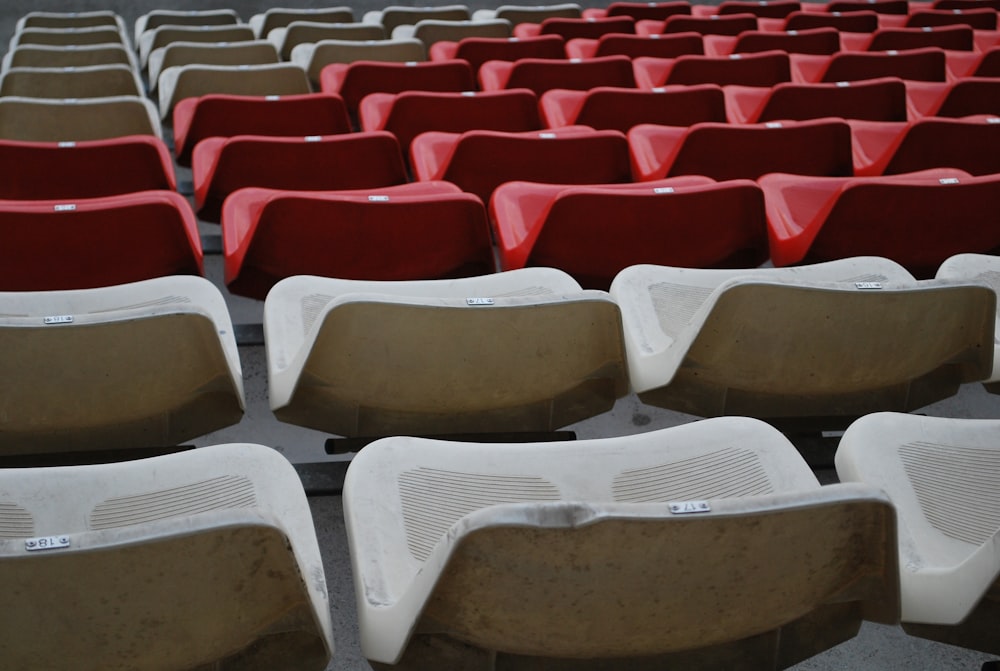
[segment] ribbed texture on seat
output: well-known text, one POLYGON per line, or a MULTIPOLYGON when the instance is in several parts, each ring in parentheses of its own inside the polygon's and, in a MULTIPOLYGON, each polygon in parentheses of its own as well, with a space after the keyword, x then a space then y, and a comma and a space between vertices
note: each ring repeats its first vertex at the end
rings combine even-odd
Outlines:
POLYGON ((841 281, 850 283, 857 282, 882 282, 887 280, 888 278, 884 275, 876 273, 869 273, 861 275, 847 278, 841 281))
POLYGON ((34 536, 34 523, 32 515, 25 509, 13 503, 0 503, 0 538, 24 538, 34 536))
POLYGON ((997 496, 997 484, 1000 480, 1000 451, 962 447, 922 442, 914 442, 899 447, 899 455, 925 517, 932 526, 946 536, 978 546, 988 541, 1000 528, 1000 500, 997 496))
POLYGON ((398 483, 409 550, 414 558, 423 562, 452 525, 464 516, 476 510, 496 504, 544 501, 556 501, 560 499, 559 489, 552 483, 542 477, 510 475, 489 475, 423 468, 418 468, 400 474, 398 483))
POLYGON ((307 334, 324 308, 335 297, 323 294, 312 294, 303 297, 301 300, 301 306, 303 321, 303 335, 307 334))
POLYGON ((253 484, 247 477, 231 475, 218 477, 184 486, 136 495, 109 499, 95 507, 90 516, 90 527, 95 530, 121 527, 181 516, 185 516, 217 510, 252 507, 256 505, 256 496, 253 484))
POLYGON ((768 494, 773 492, 772 484, 757 455, 753 451, 737 448, 728 448, 696 457, 623 472, 614 479, 612 489, 615 500, 622 502, 662 502, 698 499, 729 498, 768 494))
POLYGON ((664 333, 675 339, 684 327, 688 325, 695 313, 714 291, 710 288, 695 287, 670 283, 657 283, 649 287, 649 291, 660 326, 664 333))
POLYGON ((138 303, 91 311, 90 314, 96 314, 126 310, 145 308, 175 304, 188 304, 192 302, 189 296, 169 295, 158 298, 138 303))
POLYGON ((491 294, 491 297, 505 297, 510 298, 514 297, 545 296, 551 295, 554 293, 550 288, 542 286, 534 286, 532 287, 526 287, 511 292, 491 294))

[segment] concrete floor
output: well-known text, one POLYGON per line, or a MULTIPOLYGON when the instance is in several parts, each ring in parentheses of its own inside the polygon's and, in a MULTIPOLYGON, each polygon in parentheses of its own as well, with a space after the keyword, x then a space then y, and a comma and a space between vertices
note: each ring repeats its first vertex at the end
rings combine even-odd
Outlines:
MULTIPOLYGON (((865 624, 858 637, 793 668, 812 671, 849 669, 894 670, 912 669, 961 670, 978 669, 991 656, 907 636, 897 627, 865 624)), ((353 586, 340 496, 313 496, 310 501, 323 555, 330 596, 336 648, 329 670, 353 670, 369 669, 360 652, 353 586)), ((327 435, 277 422, 267 404, 266 367, 262 347, 240 348, 248 403, 245 418, 237 425, 193 441, 199 445, 233 442, 255 442, 268 445, 284 453, 292 462, 343 461, 344 457, 326 457, 323 447, 327 435)), ((118 12, 131 28, 137 16, 156 7, 176 9, 234 8, 246 19, 276 3, 259 1, 175 0, 169 3, 144 0, 9 0, 0 6, 0 35, 12 35, 17 18, 29 11, 81 11, 108 9, 118 12)), ((620 400, 612 411, 570 427, 581 439, 632 434, 672 426, 697 419, 644 405, 633 395, 620 400)), ((926 414, 956 417, 1000 418, 1000 398, 986 394, 979 385, 966 385, 958 396, 925 409, 926 414)), ((222 282, 222 260, 218 255, 206 258, 206 274, 226 294, 234 323, 261 323, 262 302, 228 295, 222 282)), ((364 0, 353 4, 357 19, 365 11, 389 4, 364 0)), ((320 6, 338 4, 298 0, 284 0, 280 6, 320 6)), ((816 471, 822 482, 835 482, 835 474, 830 468, 816 471)), ((203 234, 218 235, 218 226, 201 223, 203 234)), ((495 5, 481 1, 468 3, 473 9, 495 5)), ((191 180, 189 171, 179 170, 179 181, 191 180)))

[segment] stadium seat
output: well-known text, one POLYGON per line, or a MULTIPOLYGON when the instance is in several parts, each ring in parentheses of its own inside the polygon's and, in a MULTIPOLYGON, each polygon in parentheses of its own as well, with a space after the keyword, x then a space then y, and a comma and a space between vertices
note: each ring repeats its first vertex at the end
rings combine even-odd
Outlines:
POLYGON ((997 30, 997 10, 989 8, 965 10, 960 9, 948 10, 928 10, 911 12, 905 22, 905 27, 920 27, 966 25, 978 30, 987 30, 992 31, 997 30))
POLYGON ((95 27, 113 27, 123 34, 127 31, 120 15, 109 10, 93 10, 80 12, 76 11, 65 12, 39 11, 32 11, 20 16, 15 26, 15 32, 28 28, 41 28, 64 29, 95 27))
POLYGON ((742 32, 759 29, 757 17, 749 14, 730 15, 724 16, 716 15, 701 17, 679 14, 667 17, 664 21, 646 20, 641 20, 636 23, 636 33, 642 35, 680 33, 693 32, 703 35, 726 35, 735 36, 742 32))
POLYGON ((490 205, 502 270, 509 270, 530 266, 556 267, 572 275, 585 288, 607 290, 615 276, 628 266, 644 263, 690 267, 755 267, 767 260, 767 230, 763 196, 756 184, 745 179, 717 183, 706 177, 688 176, 640 184, 588 186, 510 182, 497 187, 490 205))
POLYGON ((526 89, 508 89, 499 91, 449 93, 416 91, 408 91, 396 94, 388 93, 373 93, 364 98, 359 109, 360 128, 366 131, 384 130, 394 133, 404 155, 408 156, 411 143, 419 134, 427 131, 462 132, 469 130, 489 130, 513 132, 539 130, 544 127, 539 116, 538 100, 534 93, 526 89))
POLYGON ((1000 44, 981 52, 976 52, 960 54, 949 54, 948 64, 949 72, 949 79, 956 80, 971 77, 1000 78, 1000 44))
POLYGON ((910 635, 1000 655, 1000 642, 994 634, 1000 621, 1000 605, 997 597, 1000 556, 996 543, 1000 522, 997 512, 998 480, 993 476, 1000 465, 999 422, 994 419, 958 419, 883 413, 861 418, 845 431, 836 454, 837 473, 842 482, 861 483, 882 489, 891 500, 899 520, 899 550, 901 615, 903 630, 910 635))
POLYGON ((177 160, 180 165, 190 166, 193 149, 201 140, 211 137, 231 137, 237 135, 304 136, 347 133, 352 130, 344 102, 334 94, 311 94, 284 96, 242 96, 226 94, 211 94, 183 99, 174 107, 173 134, 177 160))
POLYGON ((935 47, 956 51, 972 51, 975 46, 973 29, 967 26, 945 26, 941 27, 908 28, 902 27, 882 28, 870 34, 850 34, 841 36, 845 50, 878 52, 895 50, 899 51, 931 47, 935 47))
POLYGON ((0 138, 26 141, 53 142, 94 140, 133 135, 150 135, 161 137, 162 131, 156 110, 152 102, 145 97, 133 96, 108 98, 91 98, 72 100, 43 99, 12 97, 0 97, 0 138))
POLYGON ((200 219, 218 223, 223 202, 228 195, 238 189, 251 186, 295 190, 367 189, 402 184, 407 181, 406 171, 398 143, 392 134, 384 131, 326 136, 276 137, 249 135, 224 138, 208 138, 197 144, 192 155, 192 173, 195 191, 195 207, 200 219))
POLYGON ((917 282, 903 267, 882 257, 855 257, 808 266, 738 270, 687 269, 645 265, 629 268, 617 276, 609 291, 622 309, 632 388, 644 403, 700 416, 739 415, 764 418, 788 431, 841 428, 860 415, 883 410, 910 411, 956 394, 961 384, 985 379, 991 374, 996 295, 983 284, 946 281, 917 282))
POLYGON ((7 505, 22 528, 9 535, 0 552, 4 589, 10 590, 10 608, 0 622, 10 637, 5 642, 5 659, 16 668, 57 668, 69 659, 86 660, 84 668, 151 670, 158 668, 264 667, 278 671, 320 671, 326 667, 333 649, 331 618, 322 561, 309 506, 294 468, 276 450, 258 445, 228 444, 148 459, 97 465, 3 470, 0 477, 7 505), (58 610, 32 607, 37 602, 60 603, 58 610), (52 638, 66 639, 65 645, 51 646, 52 638))
POLYGON ((196 220, 186 199, 173 191, 145 191, 95 198, 0 201, 0 225, 5 243, 0 250, 0 291, 38 291, 91 288, 180 274, 202 275, 202 250, 196 220))
POLYGON ((907 15, 909 11, 909 5, 908 0, 832 0, 824 5, 814 5, 810 3, 805 4, 804 8, 815 11, 831 13, 850 13, 860 11, 871 11, 881 15, 907 15))
POLYGON ((314 44, 328 40, 350 40, 354 41, 383 40, 388 36, 380 25, 356 23, 322 23, 300 20, 283 27, 273 29, 268 35, 268 41, 274 44, 283 59, 290 60, 292 52, 299 46, 305 44, 314 44))
POLYGON ((934 0, 931 4, 931 9, 941 10, 954 9, 973 9, 987 7, 1000 11, 1000 0, 934 0))
POLYGON ((136 72, 128 65, 115 64, 80 67, 58 68, 11 68, 0 74, 0 96, 16 96, 28 98, 70 99, 144 95, 144 88, 136 72))
POLYGON ((259 38, 266 38, 273 29, 286 27, 293 22, 302 21, 321 23, 354 23, 353 10, 348 6, 331 6, 329 7, 307 8, 270 8, 251 17, 248 22, 259 38))
POLYGON ((512 31, 512 26, 510 22, 501 19, 458 21, 448 21, 433 19, 425 19, 412 26, 400 26, 393 31, 392 38, 397 39, 405 39, 412 38, 420 40, 428 49, 434 44, 440 41, 451 41, 456 42, 470 37, 503 39, 511 37, 512 31))
POLYGON ((160 74, 169 67, 191 65, 222 65, 229 66, 274 64, 282 61, 274 45, 264 40, 254 40, 240 42, 226 43, 173 42, 152 52, 148 62, 148 79, 150 91, 156 91, 160 74))
POLYGON ((368 446, 350 465, 344 488, 345 520, 357 594, 361 651, 375 669, 459 668, 474 671, 496 668, 681 669, 782 669, 855 636, 864 618, 892 624, 899 617, 895 520, 890 502, 877 488, 860 485, 820 485, 794 447, 776 430, 754 419, 719 418, 630 436, 561 443, 505 445, 390 437, 368 446))
POLYGON ((587 91, 555 89, 545 92, 540 101, 540 109, 546 125, 551 128, 572 125, 582 125, 604 130, 608 129, 626 132, 638 124, 657 124, 675 126, 688 126, 702 122, 726 122, 725 97, 721 88, 713 84, 661 87, 650 89, 635 89, 608 87, 596 87, 587 91))
POLYGON ((356 114, 360 102, 366 95, 377 92, 398 93, 409 90, 448 92, 458 92, 476 89, 474 75, 468 63, 460 60, 424 62, 409 61, 401 63, 391 62, 357 61, 349 63, 336 63, 325 66, 320 73, 321 91, 340 94, 352 115, 356 114))
POLYGON ((582 16, 582 10, 579 4, 573 3, 559 3, 548 5, 500 5, 494 9, 489 8, 479 9, 473 13, 473 19, 504 19, 515 25, 522 23, 539 23, 547 18, 557 17, 568 18, 578 18, 582 16))
POLYGON ((980 114, 1000 115, 1000 80, 993 78, 970 77, 949 83, 907 82, 908 109, 912 119, 928 116, 951 117, 962 117, 980 114))
POLYGON ((632 177, 627 138, 619 131, 596 131, 589 128, 572 126, 540 132, 510 133, 492 131, 468 131, 464 133, 427 132, 417 137, 411 145, 411 165, 415 178, 420 181, 443 180, 455 183, 465 191, 476 194, 485 204, 499 184, 513 180, 578 184, 605 184, 630 182, 632 177))
POLYGON ((699 123, 687 128, 646 124, 635 126, 628 134, 636 180, 646 181, 691 174, 704 175, 717 180, 738 179, 757 179, 769 173, 790 173, 802 175, 849 176, 853 174, 850 125, 840 119, 825 118, 814 120, 735 125, 726 123, 699 123))
POLYGON ((224 203, 222 222, 226 282, 231 292, 263 300, 276 281, 299 274, 360 280, 423 280, 486 274, 495 269, 485 208, 479 199, 446 182, 423 182, 371 190, 309 192, 305 193, 248 188, 234 192, 224 203))
POLYGON ((842 51, 830 56, 817 56, 802 54, 790 55, 792 80, 801 83, 853 81, 886 77, 897 77, 904 80, 923 81, 946 81, 946 59, 944 50, 930 47, 903 51, 869 52, 842 51))
POLYGON ((82 67, 118 64, 136 68, 136 63, 132 52, 122 44, 105 44, 107 45, 69 46, 25 45, 9 51, 4 55, 2 67, 3 71, 13 68, 53 68, 82 67))
POLYGON ((591 58, 618 55, 623 55, 633 59, 642 56, 670 58, 691 54, 699 55, 704 53, 703 37, 696 33, 674 33, 647 35, 615 34, 605 35, 598 39, 573 39, 566 43, 565 50, 567 56, 571 58, 591 58))
MULTIPOLYGON (((997 256, 980 254, 959 254, 945 260, 938 269, 935 277, 939 279, 968 282, 973 281, 988 285, 996 292, 1000 291, 1000 263, 997 256)), ((995 348, 993 373, 983 384, 987 391, 996 394, 1000 394, 1000 339, 997 339, 995 348)), ((1000 309, 998 309, 997 318, 997 332, 1000 333, 1000 309)))
POLYGON ((241 20, 235 11, 231 9, 197 10, 175 10, 159 8, 139 16, 136 20, 134 27, 134 33, 137 43, 143 33, 165 25, 188 26, 215 26, 240 24, 241 20))
POLYGON ((93 198, 149 190, 176 190, 174 167, 168 149, 162 140, 150 135, 142 135, 81 142, 32 142, 0 140, 0 172, 5 176, 0 182, 0 200, 37 200, 93 198))
POLYGON ((766 51, 783 51, 787 53, 799 53, 821 55, 829 55, 841 50, 841 34, 836 28, 822 27, 797 31, 747 31, 735 36, 705 36, 704 41, 706 55, 715 56, 728 56, 732 54, 755 53, 766 51))
POLYGON ((835 117, 876 121, 905 121, 907 117, 907 88, 903 81, 895 77, 847 82, 803 84, 797 83, 781 83, 769 89, 758 87, 728 86, 724 88, 726 107, 731 123, 758 123, 782 120, 802 120, 835 117))
POLYGON ((855 11, 843 13, 836 13, 808 11, 798 11, 790 14, 779 25, 778 29, 786 31, 797 30, 807 30, 825 27, 832 27, 842 33, 871 33, 879 29, 879 15, 874 11, 855 11))
POLYGON ((464 5, 456 4, 454 5, 426 6, 409 6, 391 5, 379 10, 368 11, 363 15, 362 22, 380 25, 384 28, 386 35, 391 36, 396 27, 402 25, 413 25, 423 19, 433 19, 453 21, 471 20, 470 9, 464 5))
MULTIPOLYGON (((304 69, 314 90, 321 90, 321 72, 327 66, 335 63, 348 64, 358 61, 407 63, 426 60, 426 47, 417 39, 400 40, 384 39, 356 40, 355 39, 325 39, 315 43, 298 45, 293 48, 290 60, 304 69)), ((367 28, 366 24, 355 24, 359 27, 367 28)))
POLYGON ((737 54, 723 57, 687 55, 671 59, 640 57, 632 61, 638 88, 650 88, 669 85, 716 84, 721 86, 732 85, 770 87, 791 80, 789 55, 782 51, 766 51, 747 55, 737 54))
POLYGON ((258 96, 277 95, 295 95, 311 93, 311 88, 304 70, 298 66, 290 63, 276 63, 274 64, 229 66, 223 65, 195 65, 175 66, 168 68, 161 73, 159 81, 159 103, 161 119, 171 121, 174 106, 184 99, 212 94, 254 95, 258 96))
POLYGON ((637 21, 644 20, 664 21, 669 17, 675 15, 690 15, 692 11, 692 4, 682 0, 668 0, 664 2, 645 2, 615 1, 610 3, 605 7, 595 7, 584 10, 584 16, 598 18, 609 16, 628 16, 637 21))
POLYGON ((855 149, 854 156, 855 176, 888 175, 914 172, 934 168, 954 168, 976 176, 1000 173, 1000 116, 979 116, 960 119, 926 118, 910 122, 888 123, 851 121, 855 149))
POLYGON ((484 63, 491 60, 514 61, 523 58, 532 58, 563 59, 566 55, 562 38, 552 35, 529 38, 465 38, 457 42, 449 41, 438 41, 429 48, 430 59, 434 61, 461 59, 468 62, 477 78, 479 70, 484 63))
POLYGON ((716 6, 705 4, 698 4, 693 7, 693 15, 700 16, 746 14, 751 14, 759 18, 778 19, 783 19, 793 12, 801 11, 803 5, 797 0, 724 0, 716 6))
POLYGON ((575 38, 597 39, 606 34, 635 34, 635 21, 631 17, 623 16, 600 18, 572 18, 552 17, 544 19, 541 23, 521 23, 514 27, 514 36, 521 38, 534 37, 540 35, 557 35, 568 41, 575 38))
POLYGON ((280 281, 268 294, 263 311, 271 408, 279 420, 349 437, 551 431, 611 409, 616 399, 628 393, 619 309, 605 292, 583 291, 569 276, 550 268, 534 268, 462 279, 403 282, 366 282, 299 276, 280 281))
POLYGON ((96 26, 80 28, 28 28, 15 32, 10 41, 9 46, 11 50, 27 45, 66 46, 118 45, 131 48, 127 36, 111 26, 96 26))
POLYGON ((478 73, 482 90, 497 90, 513 88, 528 88, 540 96, 546 91, 555 88, 577 90, 586 90, 599 86, 636 87, 631 60, 625 56, 609 56, 591 59, 551 59, 523 58, 516 61, 491 61, 482 65, 478 73))
MULTIPOLYGON (((0 451, 4 456, 91 452, 168 447, 237 423, 243 415, 244 397, 240 362, 229 314, 221 292, 205 278, 173 276, 92 289, 0 292, 0 342, 0 363, 6 383, 0 393, 8 412, 0 420, 0 451)), ((123 256, 139 251, 119 248, 123 256)))
POLYGON ((915 173, 875 177, 823 178, 792 175, 767 175, 758 180, 765 193, 771 241, 771 258, 775 267, 863 255, 875 255, 893 259, 919 278, 932 277, 944 259, 959 253, 988 253, 1000 247, 1000 223, 994 213, 1000 210, 1000 175, 974 177, 955 169, 934 169, 915 173))
POLYGON ((147 66, 150 54, 155 50, 176 41, 209 43, 251 41, 257 39, 252 30, 247 24, 220 25, 197 25, 193 26, 168 24, 144 32, 136 38, 140 65, 144 70, 147 66))

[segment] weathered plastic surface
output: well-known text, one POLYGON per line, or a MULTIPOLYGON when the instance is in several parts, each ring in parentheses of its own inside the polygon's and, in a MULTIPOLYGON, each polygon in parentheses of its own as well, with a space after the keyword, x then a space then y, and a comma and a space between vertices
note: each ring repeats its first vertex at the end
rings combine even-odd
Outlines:
POLYGON ((477 9, 473 14, 474 19, 498 18, 508 20, 514 25, 522 23, 540 23, 547 18, 559 17, 566 18, 579 18, 583 11, 580 5, 576 3, 557 3, 537 6, 527 5, 502 4, 494 8, 477 9))
POLYGON ((13 454, 171 446, 240 421, 244 404, 241 371, 231 321, 221 294, 206 280, 197 277, 177 276, 90 290, 39 292, 0 292, 3 318, 0 322, 0 371, 7 382, 0 393, 7 412, 0 423, 0 453, 13 454))
POLYGON ((899 556, 903 628, 910 634, 1000 655, 1000 638, 996 637, 1000 620, 1000 552, 997 541, 1000 530, 1000 511, 997 506, 1000 481, 1000 423, 995 420, 955 419, 886 413, 864 416, 845 431, 836 455, 837 472, 842 481, 860 482, 883 489, 890 497, 899 517, 899 556))
POLYGON ((468 37, 491 38, 507 38, 511 36, 512 30, 512 25, 509 21, 502 19, 456 21, 449 21, 434 19, 423 19, 413 26, 399 26, 392 32, 392 37, 397 39, 414 38, 419 40, 428 48, 438 41, 458 41, 468 37))
POLYGON ((81 67, 100 65, 121 64, 136 68, 135 54, 122 44, 99 44, 86 46, 25 45, 9 51, 4 55, 2 67, 3 71, 16 67, 28 67, 33 68, 46 67, 50 68, 81 67))
POLYGON ((387 438, 367 446, 353 461, 345 482, 344 507, 357 594, 362 650, 376 668, 422 669, 569 668, 712 668, 781 669, 855 635, 861 618, 892 623, 899 618, 894 512, 886 497, 872 486, 819 484, 792 446, 773 428, 748 418, 721 418, 628 437, 561 443, 500 445, 442 442, 407 437, 387 438), (731 607, 736 603, 754 603, 753 609, 731 607))
POLYGON ((264 12, 251 16, 248 22, 259 38, 266 38, 272 30, 285 27, 296 21, 306 21, 320 23, 354 23, 354 17, 352 8, 348 6, 327 6, 329 7, 305 8, 275 7, 268 9, 264 12))
POLYGON ((365 24, 352 24, 341 28, 346 29, 375 30, 376 36, 362 39, 350 34, 344 34, 337 38, 325 38, 314 43, 298 44, 292 48, 290 60, 305 69, 315 91, 321 89, 321 72, 328 65, 336 63, 348 64, 355 61, 416 62, 427 60, 426 49, 421 41, 415 39, 399 40, 385 39, 381 26, 365 24))
POLYGON ((391 35, 396 27, 402 25, 414 25, 424 19, 432 19, 452 21, 462 21, 472 19, 470 10, 465 4, 452 4, 454 5, 426 6, 412 6, 390 5, 381 10, 367 11, 362 18, 362 22, 383 25, 387 35, 391 35))
POLYGON ((63 68, 12 67, 0 75, 0 96, 16 96, 30 98, 61 99, 100 98, 124 96, 144 96, 144 88, 136 72, 130 65, 112 64, 63 68))
POLYGON ((277 63, 281 60, 275 47, 269 42, 262 40, 254 40, 230 43, 172 42, 166 46, 157 48, 151 53, 148 64, 148 79, 151 91, 158 87, 159 76, 164 69, 175 66, 198 64, 203 65, 257 65, 277 63))
POLYGON ((142 15, 135 20, 134 33, 138 42, 140 36, 145 32, 166 25, 193 26, 214 26, 240 24, 241 20, 235 10, 231 9, 197 10, 183 10, 157 9, 142 15))
POLYGON ((632 387, 646 403, 703 416, 737 414, 823 425, 883 410, 909 411, 955 394, 960 384, 988 379, 993 369, 996 295, 982 283, 947 281, 917 282, 899 265, 885 259, 869 257, 785 269, 711 270, 637 266, 620 273, 609 291, 622 308, 632 387))
POLYGON ((170 121, 173 107, 182 99, 216 93, 224 93, 240 95, 294 95, 310 93, 311 89, 306 73, 301 67, 290 63, 273 63, 275 64, 226 66, 222 65, 203 65, 199 64, 169 67, 161 73, 159 81, 159 104, 161 120, 170 121))
POLYGON ((381 25, 357 23, 327 23, 310 20, 297 20, 283 27, 279 27, 270 31, 267 36, 268 41, 275 45, 283 60, 290 60, 292 53, 296 47, 305 44, 314 44, 318 42, 333 39, 362 41, 383 39, 388 36, 381 25))
POLYGON ((257 39, 249 25, 241 24, 205 25, 184 25, 166 24, 152 29, 148 29, 136 37, 140 65, 144 70, 147 66, 150 55, 155 49, 165 46, 174 41, 210 43, 248 41, 257 39))
POLYGON ((309 507, 294 469, 278 452, 260 445, 234 444, 212 446, 162 457, 104 465, 0 470, 0 501, 18 523, 0 539, 0 583, 10 606, 0 618, 5 635, 0 643, 0 654, 11 668, 95 671, 158 671, 205 668, 251 671, 324 670, 334 648, 324 572, 309 507), (52 548, 49 539, 65 539, 66 547, 52 548))
POLYGON ((28 12, 19 18, 15 27, 15 33, 30 27, 61 29, 106 26, 115 28, 121 33, 125 34, 125 26, 121 16, 109 10, 78 11, 65 12, 39 11, 28 12))
MULTIPOLYGON (((935 277, 944 280, 973 282, 984 283, 995 291, 1000 292, 1000 258, 992 255, 976 254, 960 254, 947 259, 939 268, 935 277)), ((983 383, 986 389, 993 393, 1000 393, 1000 339, 995 344, 993 371, 988 380, 983 383)), ((997 333, 1000 333, 1000 311, 998 311, 997 320, 997 333)))
POLYGON ((0 138, 25 141, 54 142, 95 140, 135 135, 150 135, 162 139, 162 129, 154 104, 145 96, 126 96, 106 98, 92 98, 72 100, 51 100, 0 96, 0 138))
POLYGON ((25 45, 78 46, 109 44, 120 45, 132 48, 126 35, 113 26, 92 26, 77 28, 41 28, 27 27, 22 30, 15 32, 10 42, 10 50, 25 45))
POLYGON ((568 275, 552 269, 538 268, 462 279, 415 282, 360 282, 301 276, 280 281, 267 296, 264 319, 271 406, 280 420, 346 436, 416 435, 524 431, 550 431, 610 409, 627 390, 619 310, 605 292, 582 291, 568 275))

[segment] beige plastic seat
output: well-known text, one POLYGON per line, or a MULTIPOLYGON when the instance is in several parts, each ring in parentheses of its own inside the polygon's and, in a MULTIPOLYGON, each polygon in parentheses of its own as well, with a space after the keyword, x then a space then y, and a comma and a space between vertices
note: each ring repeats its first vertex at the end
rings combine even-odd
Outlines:
POLYGON ((899 619, 894 513, 886 497, 874 487, 841 484, 821 486, 793 446, 776 430, 754 419, 725 417, 624 437, 571 442, 495 445, 394 437, 371 443, 354 458, 344 483, 344 511, 357 596, 362 651, 376 669, 624 669, 635 670, 782 669, 856 635, 862 618, 891 624, 899 619))
POLYGON ((126 33, 125 24, 119 15, 109 10, 93 10, 95 11, 69 12, 34 11, 23 15, 18 20, 15 28, 15 32, 28 28, 53 28, 58 29, 95 27, 102 26, 113 27, 122 34, 126 33))
POLYGON ((141 35, 146 32, 165 25, 188 26, 214 26, 238 24, 242 22, 237 13, 231 9, 193 10, 182 10, 156 9, 137 17, 134 28, 134 33, 137 44, 141 35))
POLYGON ((98 465, 0 470, 0 494, 6 522, 0 544, 0 585, 8 605, 0 616, 0 625, 5 633, 0 648, 6 668, 63 671, 150 671, 166 669, 255 669, 323 671, 333 651, 330 614, 322 560, 309 506, 293 466, 274 449, 255 444, 226 444, 152 458, 98 465))
POLYGON ((354 23, 354 17, 352 8, 348 6, 330 6, 332 7, 308 8, 292 8, 284 7, 268 9, 264 12, 253 15, 248 22, 259 38, 266 38, 272 30, 288 26, 291 22, 304 21, 322 23, 354 23))
POLYGON ((25 45, 78 46, 105 44, 120 44, 132 48, 126 35, 113 26, 94 26, 78 28, 42 28, 28 27, 14 33, 10 43, 10 49, 25 45))
POLYGON ((992 372, 996 296, 985 284, 935 280, 918 282, 897 263, 877 257, 859 257, 808 266, 743 270, 711 270, 637 266, 625 269, 615 278, 610 291, 622 309, 632 386, 644 402, 702 416, 741 414, 814 429, 816 424, 839 425, 865 413, 883 410, 909 411, 955 394, 961 383, 986 379, 992 372))
POLYGON ((199 277, 175 276, 96 289, 40 292, 0 292, 0 375, 6 382, 0 389, 4 412, 0 420, 0 455, 174 445, 235 423, 242 418, 244 402, 241 371, 232 325, 223 296, 209 281, 199 277))
POLYGON ((604 291, 584 291, 567 275, 554 269, 534 268, 492 275, 452 280, 369 282, 301 276, 284 279, 272 288, 265 301, 264 320, 271 407, 280 420, 345 436, 550 431, 608 410, 628 391, 618 309, 604 291))
POLYGON ((258 65, 282 62, 274 45, 264 40, 255 40, 229 43, 173 42, 152 52, 148 62, 148 76, 151 90, 155 90, 158 85, 159 76, 163 70, 170 67, 188 65, 258 65))
POLYGON ((501 5, 494 9, 478 9, 473 14, 473 18, 477 20, 494 19, 505 19, 515 25, 522 23, 539 23, 548 18, 582 18, 582 7, 576 3, 561 3, 559 4, 533 6, 525 5, 501 5))
POLYGON ((48 68, 82 67, 119 64, 135 69, 137 64, 131 50, 120 44, 106 44, 102 45, 72 46, 25 45, 7 52, 3 57, 2 71, 17 67, 48 68))
POLYGON ((395 39, 402 39, 415 38, 423 42, 427 48, 439 41, 450 41, 457 42, 463 39, 472 37, 479 38, 507 38, 511 36, 512 30, 512 24, 508 21, 501 19, 458 21, 446 21, 434 19, 424 19, 413 25, 402 25, 395 28, 391 36, 395 39))
MULTIPOLYGON (((989 286, 1000 295, 1000 258, 991 255, 975 254, 960 254, 947 259, 939 268, 936 277, 943 280, 962 281, 972 281, 985 284, 989 286)), ((987 391, 996 394, 1000 394, 1000 309, 998 309, 996 331, 998 338, 995 342, 992 374, 983 384, 987 391)))
POLYGON ((7 139, 42 142, 83 141, 135 135, 153 135, 162 139, 162 130, 155 106, 148 98, 137 96, 125 96, 106 98, 88 98, 69 100, 11 97, 0 97, 0 138, 7 139))
POLYGON ((135 70, 128 65, 114 64, 79 67, 57 68, 37 68, 29 67, 8 69, 0 77, 0 96, 16 96, 32 98, 55 98, 59 99, 98 98, 121 96, 144 96, 144 88, 135 70))
POLYGON ((386 37, 384 29, 380 25, 357 23, 322 23, 302 20, 295 21, 284 27, 275 28, 268 33, 267 39, 274 44, 282 58, 286 60, 291 59, 291 53, 298 46, 304 44, 311 44, 327 40, 381 40, 386 37))
POLYGON ((170 119, 174 105, 182 99, 213 93, 226 93, 240 95, 289 95, 310 93, 311 89, 304 70, 295 64, 287 63, 227 66, 221 65, 197 65, 175 66, 163 70, 159 78, 159 103, 161 119, 166 120, 170 119))
POLYGON ((851 425, 842 438, 835 459, 841 481, 860 482, 882 489, 894 503, 899 520, 899 553, 902 627, 908 634, 1000 655, 1000 510, 1000 420, 953 419, 880 412, 863 418, 851 425))
POLYGON ((143 69, 147 68, 149 57, 152 52, 173 42, 195 42, 210 43, 252 41, 256 39, 252 29, 247 24, 234 24, 214 26, 192 26, 164 25, 142 33, 137 39, 137 44, 140 65, 143 69))
POLYGON ((304 68, 314 89, 320 90, 320 73, 325 66, 335 63, 349 63, 361 60, 391 62, 419 62, 427 60, 426 46, 419 40, 413 38, 404 40, 395 39, 358 41, 346 40, 324 40, 314 44, 300 44, 291 51, 291 62, 304 68))
POLYGON ((402 25, 413 25, 423 19, 433 19, 449 21, 471 20, 471 13, 467 5, 455 4, 453 5, 427 6, 418 7, 390 5, 381 10, 368 11, 363 15, 362 22, 382 25, 387 35, 391 35, 396 27, 402 25))

